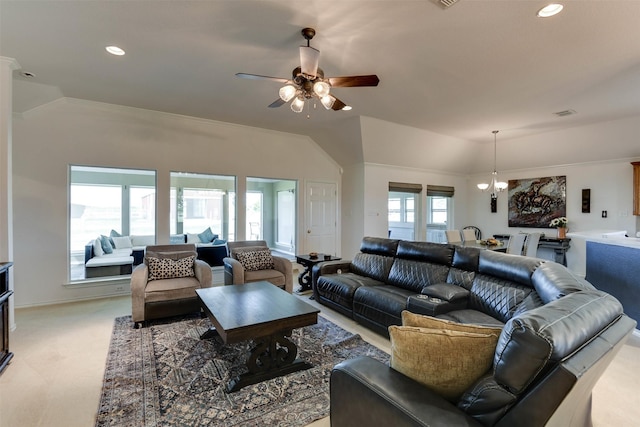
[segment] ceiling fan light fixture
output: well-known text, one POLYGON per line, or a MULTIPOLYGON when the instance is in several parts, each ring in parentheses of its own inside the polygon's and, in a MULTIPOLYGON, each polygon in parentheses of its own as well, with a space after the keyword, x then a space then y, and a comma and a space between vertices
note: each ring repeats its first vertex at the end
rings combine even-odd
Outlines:
POLYGON ((322 98, 328 96, 330 91, 330 84, 324 81, 316 81, 313 86, 313 89, 316 95, 320 98, 322 98))
POLYGON ((300 113, 304 109, 305 101, 303 97, 299 96, 291 103, 291 110, 297 113, 300 113))
POLYGON ((344 111, 348 111, 352 110, 352 107, 348 105, 346 105, 341 109, 344 111))
POLYGON ((280 98, 285 102, 287 102, 294 98, 296 94, 297 89, 292 85, 288 84, 279 89, 279 94, 280 98))
POLYGON ((317 74, 317 71, 319 63, 319 59, 320 51, 312 47, 308 46, 300 46, 301 71, 303 75, 315 78, 317 74))
POLYGON ((335 102, 335 98, 333 96, 329 95, 325 96, 320 99, 322 104, 325 108, 325 109, 330 110, 333 106, 335 102))
POLYGON ((544 18, 550 17, 555 15, 559 13, 563 10, 563 4, 558 4, 552 3, 540 9, 537 13, 537 17, 544 18))

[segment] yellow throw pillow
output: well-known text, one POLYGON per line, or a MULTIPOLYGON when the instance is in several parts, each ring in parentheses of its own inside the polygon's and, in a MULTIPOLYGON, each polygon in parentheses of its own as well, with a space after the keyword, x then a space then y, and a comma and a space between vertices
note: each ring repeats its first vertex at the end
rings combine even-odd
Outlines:
POLYGON ((447 320, 436 318, 431 316, 418 314, 405 310, 401 313, 403 326, 410 326, 435 329, 450 330, 465 332, 480 333, 493 333, 499 336, 503 328, 469 324, 465 324, 447 320))
MULTIPOLYGON (((485 330, 493 328, 478 327, 479 332, 462 331, 450 329, 407 326, 390 326, 389 331, 391 342, 391 357, 390 366, 394 369, 430 388, 446 399, 455 403, 463 393, 491 368, 498 339, 499 332, 485 330)), ((464 325, 447 322, 470 329, 475 328, 475 325, 464 325)))

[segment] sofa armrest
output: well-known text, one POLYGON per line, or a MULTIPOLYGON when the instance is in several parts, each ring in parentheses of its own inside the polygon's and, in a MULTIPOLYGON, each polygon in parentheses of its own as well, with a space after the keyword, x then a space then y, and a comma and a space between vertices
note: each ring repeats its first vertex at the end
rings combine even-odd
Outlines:
POLYGON ((287 259, 283 257, 276 256, 272 256, 274 264, 275 269, 280 272, 284 274, 285 278, 285 290, 290 293, 294 292, 293 291, 293 275, 292 266, 291 262, 287 259))
POLYGON ((144 321, 144 305, 145 303, 144 296, 146 285, 148 281, 148 267, 145 263, 139 265, 132 271, 131 276, 132 309, 132 319, 134 323, 140 322, 144 321))
POLYGON ((467 301, 470 293, 468 290, 458 285, 445 283, 441 283, 424 287, 421 292, 421 294, 434 298, 453 303, 467 301))
POLYGON ((351 266, 351 260, 337 260, 335 261, 329 261, 323 262, 313 265, 311 272, 311 284, 313 292, 314 299, 318 300, 319 296, 317 293, 317 284, 318 278, 322 275, 337 274, 341 274, 350 272, 351 266))
POLYGON ((224 269, 224 281, 225 285, 238 284, 244 284, 244 268, 241 263, 237 260, 228 256, 223 259, 224 269))
POLYGON ((85 245, 84 258, 85 265, 94 255, 93 248, 93 242, 89 243, 90 244, 85 245))
POLYGON ((194 263, 194 271, 196 279, 200 282, 201 287, 212 287, 212 273, 210 265, 204 261, 197 258, 194 263))
POLYGON ((433 391, 375 359, 365 356, 342 362, 333 368, 330 381, 330 415, 332 427, 344 427, 356 425, 377 426, 482 426, 479 423, 433 391))
POLYGON ((351 268, 351 260, 339 260, 337 261, 328 261, 319 263, 313 266, 312 272, 315 274, 317 271, 317 275, 338 274, 346 273, 350 272, 351 268))
POLYGON ((452 311, 465 309, 467 305, 467 301, 466 299, 456 302, 445 301, 439 298, 425 295, 417 295, 411 296, 407 299, 407 310, 413 313, 431 316, 435 316, 452 311))

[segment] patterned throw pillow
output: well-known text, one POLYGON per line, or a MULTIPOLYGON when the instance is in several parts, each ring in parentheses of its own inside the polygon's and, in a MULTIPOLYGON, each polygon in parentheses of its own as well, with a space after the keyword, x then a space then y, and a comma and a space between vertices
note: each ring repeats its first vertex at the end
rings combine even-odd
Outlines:
POLYGON ((168 258, 157 258, 147 256, 146 261, 149 271, 149 281, 154 280, 188 277, 192 277, 195 276, 193 265, 195 261, 196 256, 190 256, 175 260, 168 258))
POLYGON ((248 251, 239 251, 235 253, 238 260, 247 271, 255 271, 275 268, 271 251, 267 248, 263 249, 260 249, 248 251))

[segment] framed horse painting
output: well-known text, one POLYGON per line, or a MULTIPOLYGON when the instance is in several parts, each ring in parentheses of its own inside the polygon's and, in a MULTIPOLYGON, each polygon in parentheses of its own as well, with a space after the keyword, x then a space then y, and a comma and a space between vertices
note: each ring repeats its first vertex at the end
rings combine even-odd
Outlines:
POLYGON ((508 180, 508 227, 549 228, 550 221, 557 217, 566 216, 566 176, 554 176, 541 178, 508 180))

